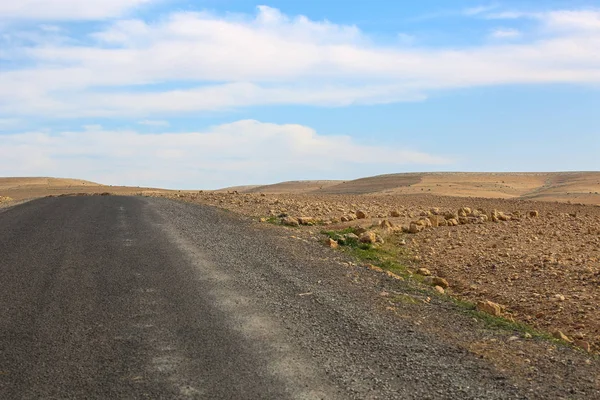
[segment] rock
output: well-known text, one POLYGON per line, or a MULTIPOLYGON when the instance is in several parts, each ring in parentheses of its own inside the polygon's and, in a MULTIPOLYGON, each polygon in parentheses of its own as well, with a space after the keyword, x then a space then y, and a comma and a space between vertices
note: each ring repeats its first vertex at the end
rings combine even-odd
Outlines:
POLYGON ((417 221, 417 224, 419 224, 427 228, 432 227, 432 224, 429 218, 422 218, 417 221))
POLYGON ((433 215, 439 215, 440 213, 440 212, 439 208, 435 207, 430 209, 430 213, 433 215))
POLYGON ((299 217, 298 220, 299 224, 304 225, 314 225, 315 223, 315 219, 312 217, 299 217))
POLYGON ((574 344, 578 347, 584 350, 589 353, 590 351, 591 353, 591 348, 590 343, 583 340, 575 339, 574 340, 574 344))
POLYGON ((362 243, 366 243, 370 244, 375 243, 377 239, 377 235, 373 232, 372 231, 369 231, 365 232, 360 236, 359 241, 362 243))
POLYGON ((347 217, 346 216, 342 216, 340 219, 341 222, 347 222, 349 221, 347 217))
POLYGON ((369 264, 365 265, 365 267, 371 270, 378 272, 384 272, 384 270, 380 267, 376 266, 372 264, 369 264))
POLYGON ((366 219, 368 217, 366 213, 367 212, 365 212, 361 210, 357 210, 355 214, 356 214, 357 219, 366 219))
POLYGON ((282 219, 281 221, 283 225, 290 226, 299 226, 299 221, 295 218, 288 216, 287 216, 283 218, 282 219))
POLYGON ((405 246, 407 244, 405 239, 401 239, 398 243, 398 245, 403 246, 405 246))
POLYGON ((458 210, 458 217, 467 217, 470 213, 471 215, 471 209, 467 207, 463 207, 458 210))
POLYGON ((441 294, 445 294, 445 289, 443 287, 436 285, 434 288, 437 292, 441 294))
POLYGON ((423 225, 419 225, 416 223, 411 221, 408 232, 414 234, 421 232, 424 228, 424 226, 423 225))
POLYGON ((376 243, 383 244, 385 243, 384 239, 379 235, 376 235, 376 243))
POLYGON ((448 225, 448 221, 446 219, 442 218, 438 218, 438 226, 446 226, 448 225))
POLYGON ((436 215, 432 215, 428 217, 428 221, 429 220, 432 227, 438 227, 439 225, 439 220, 440 218, 436 215))
POLYGON ((325 240, 325 244, 329 247, 334 249, 339 247, 339 245, 337 241, 331 238, 329 238, 325 240))
POLYGON ((430 276, 431 274, 430 270, 429 270, 426 268, 420 268, 415 272, 419 275, 426 276, 430 276))
POLYGON ((396 218, 401 216, 400 212, 396 210, 394 210, 390 212, 390 216, 396 218))
POLYGON ((574 341, 571 339, 561 331, 559 330, 557 330, 553 332, 553 336, 557 339, 565 341, 571 343, 574 341))
POLYGON ((389 229, 393 228, 393 224, 389 221, 384 219, 379 224, 380 227, 384 229, 389 229))
POLYGON ((505 214, 502 212, 498 212, 497 215, 497 219, 501 221, 510 221, 511 219, 511 217, 510 216, 505 214))
POLYGON ((263 217, 259 219, 259 222, 263 223, 267 222, 267 218, 263 217))
POLYGON ((469 219, 467 217, 459 216, 458 221, 459 224, 461 225, 465 225, 469 223, 469 219))
POLYGON ((459 216, 455 213, 451 212, 447 212, 444 216, 445 219, 448 220, 453 219, 457 219, 458 217, 459 216))
POLYGON ((368 229, 365 228, 360 226, 356 226, 355 228, 354 226, 354 231, 357 235, 361 235, 362 233, 367 232, 368 229))
POLYGON ((347 233, 349 234, 345 234, 344 236, 346 240, 354 241, 358 241, 360 237, 353 233, 347 233))
POLYGON ((532 218, 535 218, 539 216, 539 212, 536 210, 534 210, 529 212, 529 216, 532 218))
POLYGON ((476 306, 476 309, 481 312, 494 316, 499 317, 502 315, 502 308, 499 304, 492 302, 488 300, 489 301, 479 301, 476 306))
POLYGON ((448 220, 447 219, 448 226, 458 226, 459 224, 458 220, 453 218, 448 220))
POLYGON ((439 286, 445 289, 449 287, 449 284, 447 280, 443 278, 439 277, 433 277, 432 281, 432 285, 437 286, 439 286))

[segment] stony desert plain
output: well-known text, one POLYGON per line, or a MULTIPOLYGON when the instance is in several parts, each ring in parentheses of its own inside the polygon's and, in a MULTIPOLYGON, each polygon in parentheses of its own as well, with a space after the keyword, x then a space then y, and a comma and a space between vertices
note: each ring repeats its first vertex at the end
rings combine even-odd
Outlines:
MULTIPOLYGON (((600 350, 600 172, 567 172, 563 173, 414 173, 385 175, 348 181, 300 181, 261 186, 242 186, 213 191, 201 190, 168 190, 149 188, 107 186, 82 180, 47 178, 0 178, 0 208, 39 197, 77 195, 131 195, 164 197, 223 208, 246 216, 285 232, 291 240, 318 241, 335 251, 347 251, 357 255, 356 264, 396 279, 413 282, 427 293, 472 305, 480 312, 511 323, 528 327, 586 353, 597 354, 600 350)), ((383 291, 380 295, 388 301, 390 309, 396 309, 399 303, 429 302, 430 296, 399 297, 383 291)))

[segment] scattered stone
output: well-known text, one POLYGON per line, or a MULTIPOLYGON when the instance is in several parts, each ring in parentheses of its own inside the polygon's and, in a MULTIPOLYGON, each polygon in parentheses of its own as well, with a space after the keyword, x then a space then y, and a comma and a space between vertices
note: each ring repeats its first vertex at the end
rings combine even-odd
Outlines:
POLYGON ((313 217, 299 217, 298 220, 299 224, 304 225, 314 225, 316 221, 315 220, 313 217))
POLYGON ((432 215, 428 217, 428 221, 429 220, 432 227, 437 227, 439 226, 439 222, 440 218, 436 215, 432 215))
POLYGON ((374 232, 370 231, 366 231, 368 232, 365 232, 360 236, 359 241, 362 243, 372 244, 376 242, 377 240, 377 236, 374 232))
POLYGON ((346 240, 357 241, 359 240, 359 236, 353 233, 347 233, 349 234, 345 234, 344 236, 346 240))
POLYGON ((445 289, 442 287, 438 285, 437 284, 434 288, 437 292, 441 294, 445 294, 445 289))
POLYGON ((553 332, 553 336, 557 339, 565 341, 569 343, 571 343, 574 341, 571 339, 561 331, 559 330, 557 330, 553 332))
POLYGON ((415 272, 419 275, 426 276, 431 276, 431 271, 426 268, 420 268, 415 272))
POLYGON ((433 277, 432 281, 432 285, 436 286, 440 286, 445 289, 449 287, 449 284, 447 280, 443 278, 439 277, 433 277))
POLYGON ((447 219, 448 226, 458 226, 459 224, 458 220, 453 218, 448 220, 447 219))
POLYGON ((357 219, 366 219, 368 217, 366 212, 362 211, 363 210, 359 210, 355 212, 357 219))
POLYGON ((380 267, 376 266, 372 264, 369 264, 365 265, 365 267, 371 270, 378 272, 384 272, 384 270, 380 267))
POLYGON ((424 226, 422 225, 420 225, 415 222, 411 222, 409 228, 408 232, 414 234, 421 232, 424 228, 424 226))
POLYGON ((282 219, 281 221, 283 225, 290 226, 299 226, 299 221, 295 218, 288 216, 287 216, 283 218, 282 219))
POLYGON ((337 241, 331 238, 327 238, 329 239, 326 239, 325 244, 329 247, 334 249, 339 247, 339 245, 337 241))
POLYGON ((391 229, 393 228, 393 224, 388 220, 383 219, 379 224, 380 227, 384 229, 391 229))
POLYGON ((476 309, 481 312, 494 316, 499 317, 502 315, 502 307, 498 304, 488 300, 486 301, 479 301, 476 306, 476 309))
POLYGON ((583 340, 575 339, 574 340, 574 344, 578 347, 584 350, 589 353, 590 351, 591 353, 591 346, 589 342, 583 340))

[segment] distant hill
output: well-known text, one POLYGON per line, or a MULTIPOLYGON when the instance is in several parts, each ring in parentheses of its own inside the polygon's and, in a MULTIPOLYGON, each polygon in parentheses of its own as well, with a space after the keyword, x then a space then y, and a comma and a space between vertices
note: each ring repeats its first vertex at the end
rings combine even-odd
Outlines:
POLYGON ((542 173, 473 173, 449 172, 447 173, 402 173, 376 176, 347 181, 298 181, 284 182, 271 185, 253 186, 237 191, 249 193, 283 193, 326 194, 366 194, 370 195, 427 193, 437 195, 469 197, 504 198, 514 198, 594 204, 600 204, 600 172, 564 172, 542 173))

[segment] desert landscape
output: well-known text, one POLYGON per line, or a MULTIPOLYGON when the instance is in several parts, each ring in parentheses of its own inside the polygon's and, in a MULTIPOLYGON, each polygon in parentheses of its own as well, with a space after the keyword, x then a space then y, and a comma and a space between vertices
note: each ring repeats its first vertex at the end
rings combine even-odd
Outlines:
POLYGON ((361 242, 393 254, 395 249, 403 249, 396 261, 407 268, 399 272, 403 280, 418 276, 435 283, 437 291, 459 299, 473 302, 489 313, 533 326, 590 352, 600 352, 600 315, 597 311, 600 296, 600 173, 588 172, 523 174, 452 173, 396 174, 346 181, 308 181, 230 188, 214 191, 173 191, 158 189, 107 186, 87 181, 49 178, 0 178, 0 193, 4 205, 41 196, 117 194, 163 197, 220 207, 267 222, 293 227, 296 233, 337 248, 344 240, 327 239, 322 232, 351 232, 361 242))

